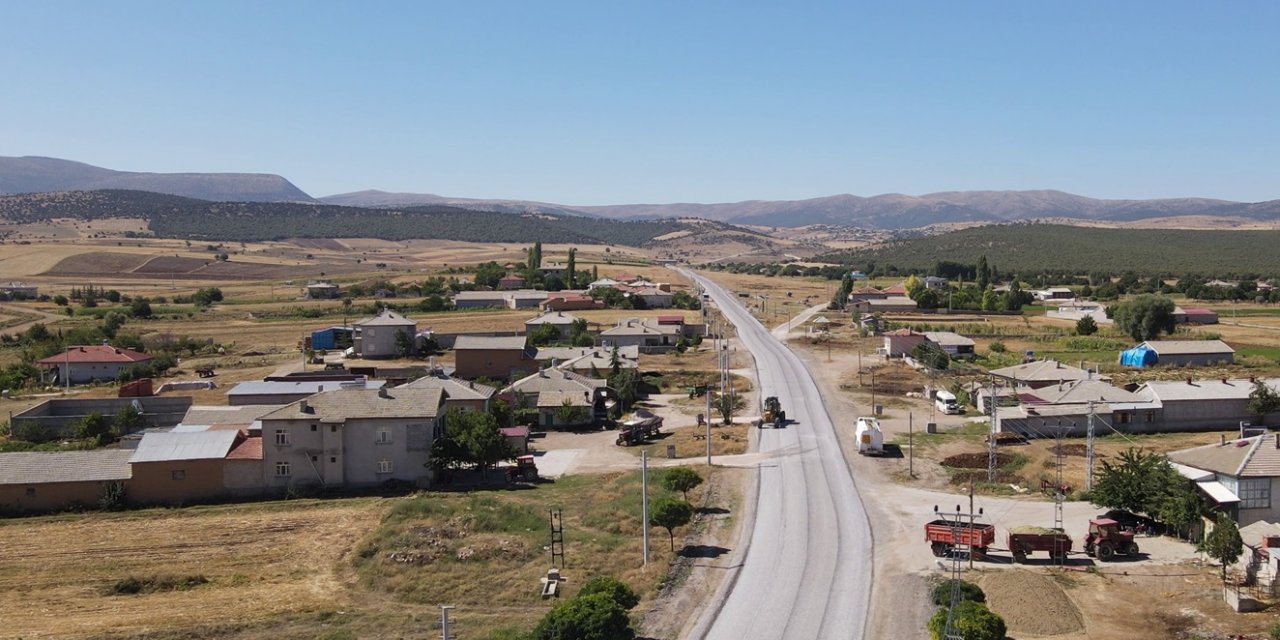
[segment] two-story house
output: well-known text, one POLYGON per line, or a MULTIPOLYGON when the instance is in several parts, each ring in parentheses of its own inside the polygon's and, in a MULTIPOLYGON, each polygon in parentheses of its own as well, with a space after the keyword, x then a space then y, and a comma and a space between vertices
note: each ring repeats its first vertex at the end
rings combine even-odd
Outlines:
POLYGON ((445 394, 441 389, 385 388, 374 390, 352 387, 322 392, 262 416, 264 479, 268 489, 279 492, 293 486, 354 487, 375 486, 391 480, 408 481, 422 486, 430 482, 431 472, 427 465, 433 440, 442 432, 445 394))

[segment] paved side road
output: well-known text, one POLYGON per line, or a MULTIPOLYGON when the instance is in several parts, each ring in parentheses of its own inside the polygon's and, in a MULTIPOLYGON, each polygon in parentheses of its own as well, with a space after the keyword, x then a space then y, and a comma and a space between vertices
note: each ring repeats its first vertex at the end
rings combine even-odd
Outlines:
POLYGON ((862 638, 872 586, 872 540, 868 519, 815 382, 798 357, 766 330, 727 292, 713 282, 685 271, 710 294, 726 317, 737 326, 739 338, 756 358, 761 396, 779 396, 790 423, 785 429, 760 431, 760 452, 772 455, 759 466, 754 519, 742 543, 748 547, 740 570, 728 578, 731 585, 723 601, 708 606, 694 636, 718 640, 741 640, 745 638, 784 638, 789 639, 862 638))

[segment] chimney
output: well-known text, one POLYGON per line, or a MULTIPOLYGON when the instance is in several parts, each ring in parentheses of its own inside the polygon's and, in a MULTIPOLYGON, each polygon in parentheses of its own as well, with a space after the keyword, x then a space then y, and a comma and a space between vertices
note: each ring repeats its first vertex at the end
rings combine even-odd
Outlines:
POLYGON ((303 413, 310 413, 311 409, 307 400, 305 399, 299 401, 299 411, 303 413))
MULTIPOLYGON (((1225 446, 1226 444, 1226 439, 1225 434, 1220 434, 1220 446, 1225 446)), ((1280 436, 1280 433, 1276 435, 1280 436)))

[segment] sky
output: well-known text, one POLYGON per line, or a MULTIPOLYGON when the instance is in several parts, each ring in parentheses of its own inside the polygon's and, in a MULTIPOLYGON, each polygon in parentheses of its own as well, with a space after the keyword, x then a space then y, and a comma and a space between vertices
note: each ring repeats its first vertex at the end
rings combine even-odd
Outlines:
POLYGON ((1249 201, 1280 199, 1280 3, 1272 1, 1048 2, 1025 1, 783 2, 436 1, 392 2, 131 1, 89 2, 0 0, 0 155, 60 157, 120 170, 167 172, 259 172, 281 174, 313 196, 373 189, 483 198, 513 198, 573 205, 799 199, 846 193, 861 195, 992 189, 1055 189, 1101 198, 1208 197, 1249 201))

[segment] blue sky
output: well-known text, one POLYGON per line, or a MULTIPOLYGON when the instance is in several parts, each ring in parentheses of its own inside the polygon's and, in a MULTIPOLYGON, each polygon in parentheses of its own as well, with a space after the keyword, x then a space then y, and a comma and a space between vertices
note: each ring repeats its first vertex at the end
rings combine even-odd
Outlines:
POLYGON ((279 173, 315 196, 370 188, 469 197, 521 198, 579 205, 648 202, 707 202, 982 189, 1058 189, 1100 198, 1200 196, 1255 201, 1280 197, 1280 2, 895 2, 879 3, 635 2, 81 2, 0 0, 0 155, 46 155, 135 171, 239 171, 279 173))

